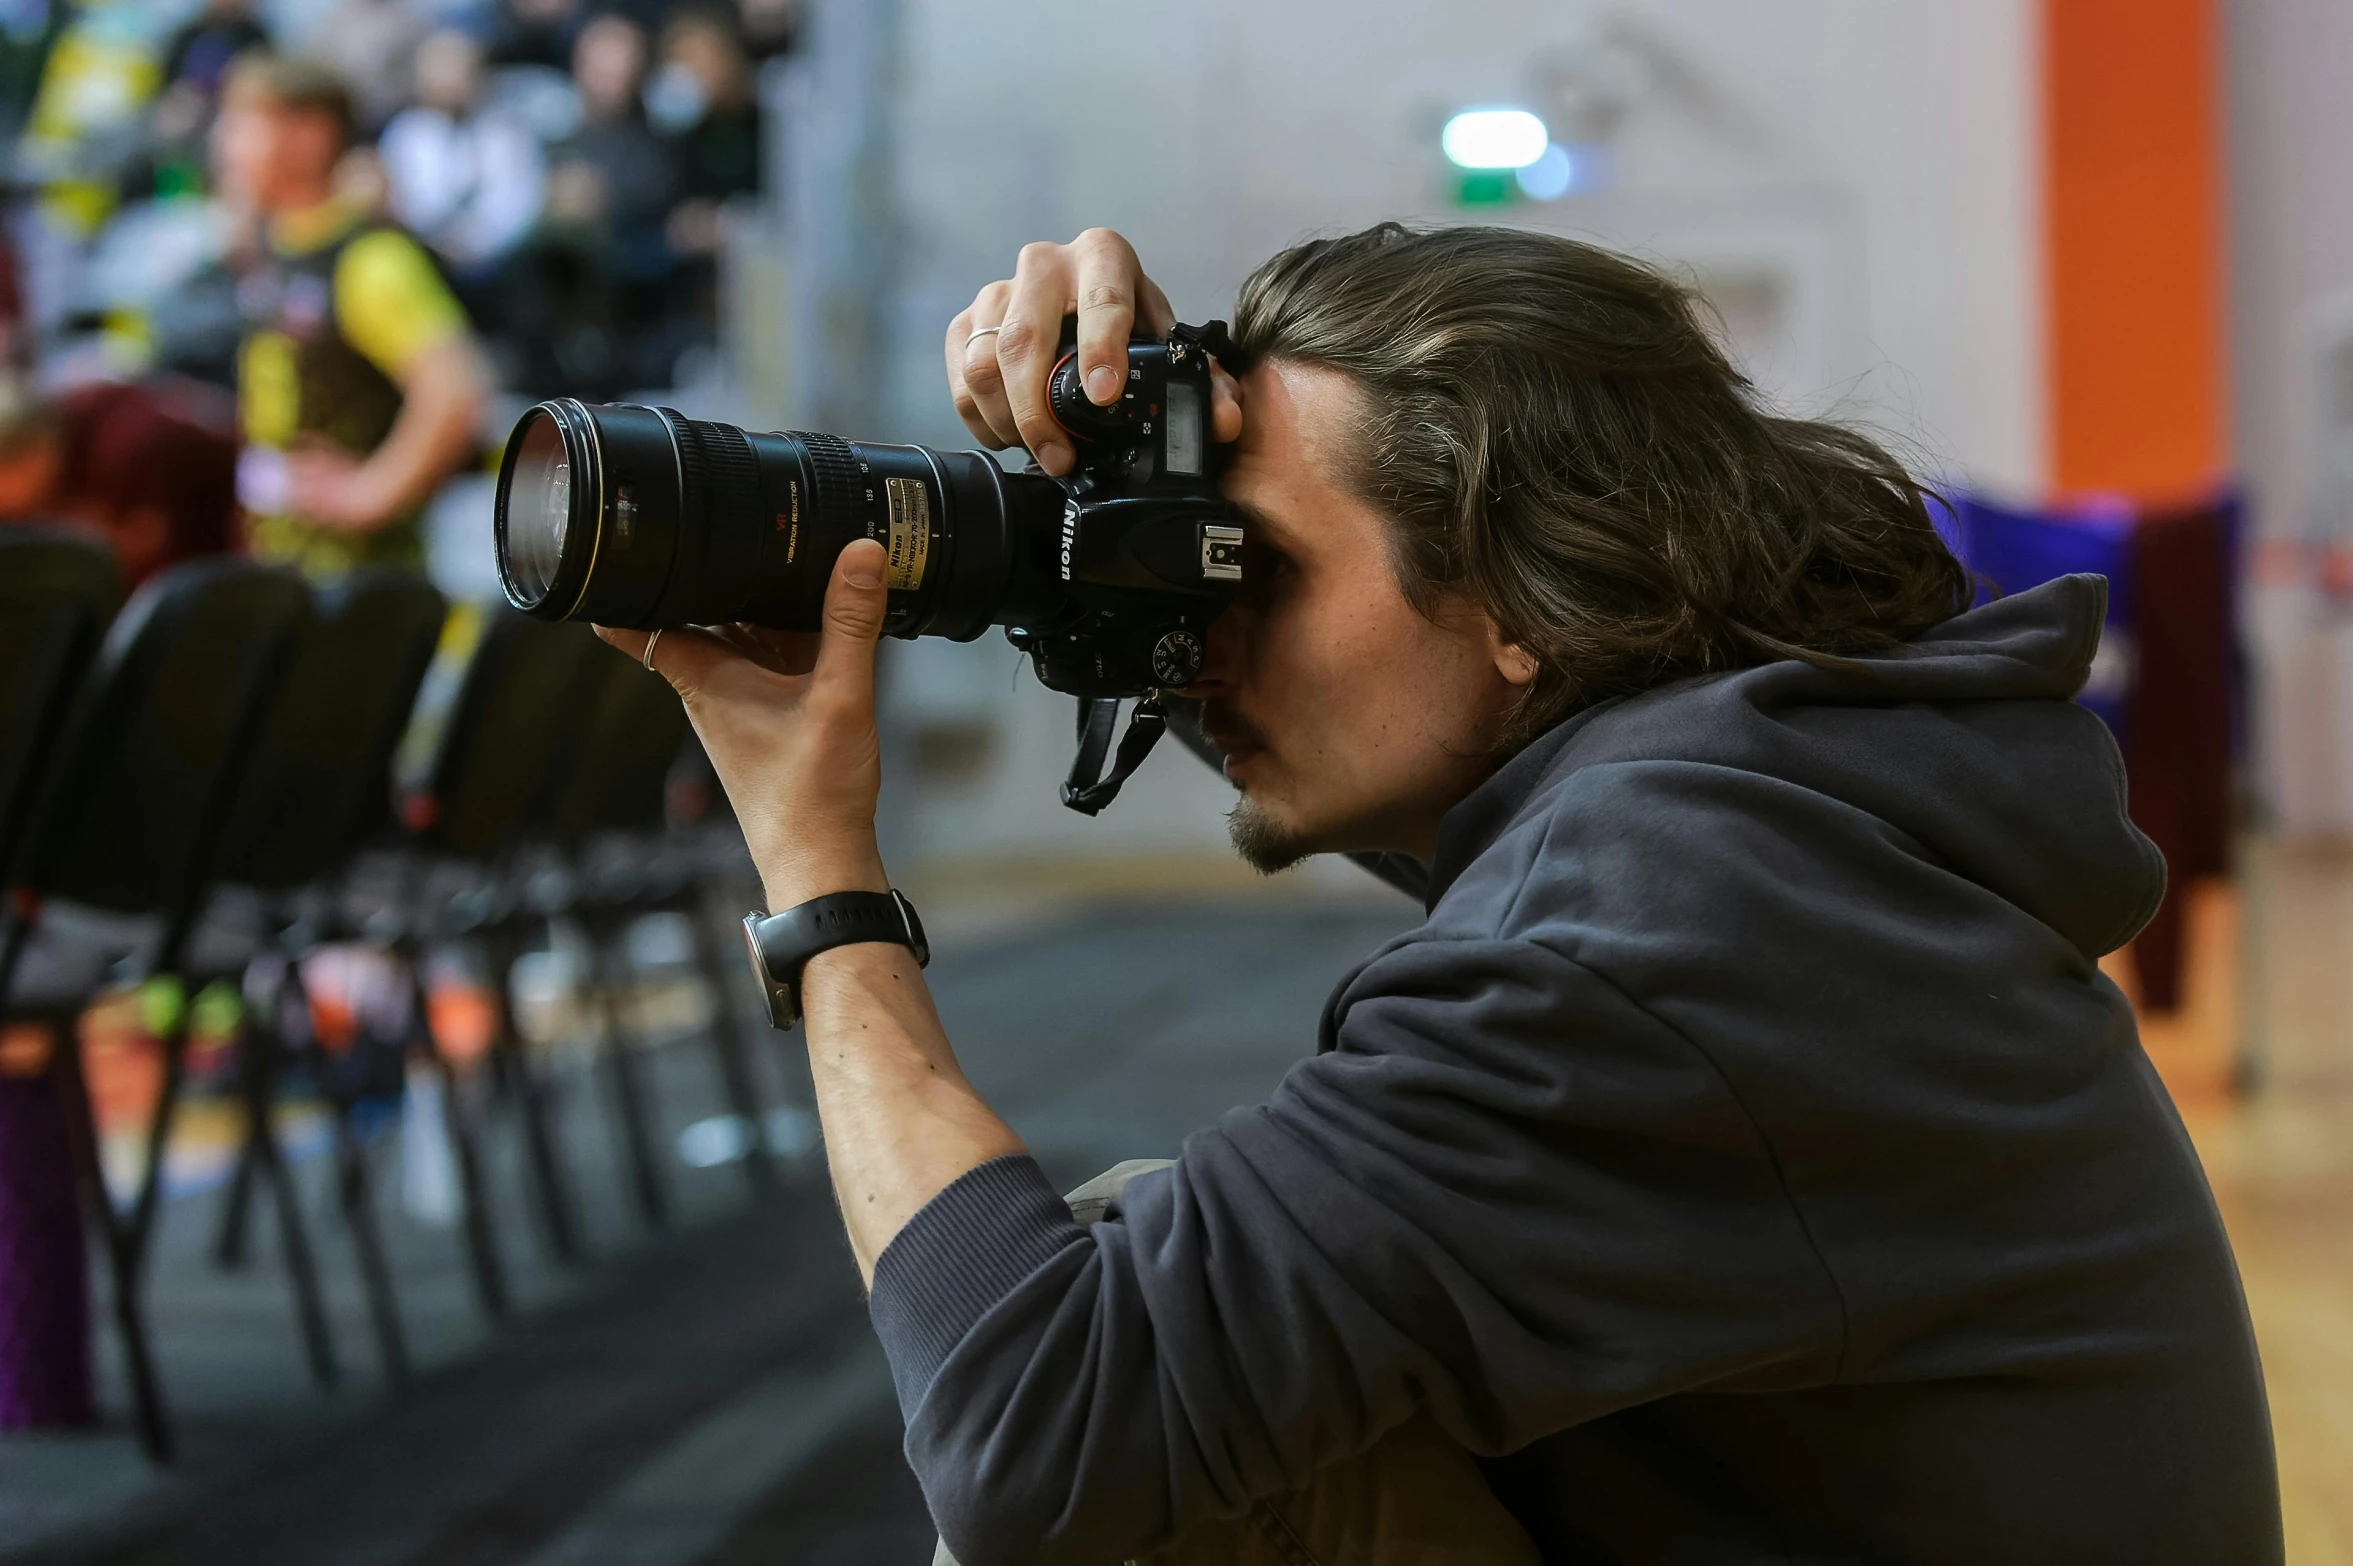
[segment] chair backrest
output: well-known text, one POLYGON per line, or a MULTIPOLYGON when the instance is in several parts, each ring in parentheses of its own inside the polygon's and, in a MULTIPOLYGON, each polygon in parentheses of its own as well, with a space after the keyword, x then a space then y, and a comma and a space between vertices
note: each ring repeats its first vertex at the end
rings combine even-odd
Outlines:
POLYGON ((401 811, 422 847, 475 860, 493 858, 520 837, 540 826, 551 779, 576 751, 603 664, 604 649, 585 625, 543 623, 501 606, 490 610, 452 706, 422 769, 423 784, 404 795, 401 811))
POLYGON ((0 881, 7 880, 16 861, 44 769, 55 760, 64 717, 121 598, 120 578, 111 553, 93 540, 61 529, 29 524, 0 524, 0 881))
POLYGON ((313 617, 298 638, 234 804, 219 873, 223 882, 284 891, 316 882, 331 874, 368 836, 390 825, 391 756, 403 732, 446 616, 446 601, 420 574, 381 567, 360 572, 315 593, 313 617))
POLYGON ((655 831, 665 824, 668 782, 690 727, 683 706, 670 682, 609 647, 596 661, 598 684, 592 710, 569 764, 557 778, 548 817, 556 834, 571 838, 598 831, 655 831))
POLYGON ((37 891, 120 911, 165 913, 177 933, 191 921, 215 871, 228 807, 293 643, 310 615, 310 592, 292 571, 218 556, 169 568, 144 583, 113 624, 66 736, 24 859, 24 882, 37 891))

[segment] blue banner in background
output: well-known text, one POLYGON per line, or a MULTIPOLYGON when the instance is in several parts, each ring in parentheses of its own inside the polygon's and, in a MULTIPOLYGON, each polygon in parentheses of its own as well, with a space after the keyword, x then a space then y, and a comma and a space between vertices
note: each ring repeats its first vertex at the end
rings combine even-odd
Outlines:
POLYGON ((1931 509, 1939 530, 1977 580, 1975 603, 2021 591, 2066 574, 2089 573, 2105 576, 2109 585, 2106 628, 2093 671, 2078 701, 2101 716, 2122 742, 2137 660, 2137 622, 2131 554, 2135 513, 2122 501, 2095 502, 2065 509, 2039 510, 2002 505, 1977 496, 1958 494, 1931 509))

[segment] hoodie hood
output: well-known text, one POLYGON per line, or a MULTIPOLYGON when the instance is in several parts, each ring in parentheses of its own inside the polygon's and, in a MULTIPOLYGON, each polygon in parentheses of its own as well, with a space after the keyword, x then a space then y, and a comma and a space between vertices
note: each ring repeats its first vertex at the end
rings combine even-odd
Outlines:
POLYGON ((1681 682, 1578 714, 1534 741, 1447 815, 1426 895, 1432 909, 1467 867, 1539 799, 1590 767, 1627 762, 1684 762, 1754 774, 1834 799, 1902 833, 1943 865, 2025 911, 2095 960, 2127 941, 2153 913, 2165 889, 2163 857, 2129 820, 2121 755, 2104 722, 2072 700, 2087 678, 2105 618, 2106 582, 2077 574, 1973 608, 1898 649, 1827 669, 1792 660, 1681 682))

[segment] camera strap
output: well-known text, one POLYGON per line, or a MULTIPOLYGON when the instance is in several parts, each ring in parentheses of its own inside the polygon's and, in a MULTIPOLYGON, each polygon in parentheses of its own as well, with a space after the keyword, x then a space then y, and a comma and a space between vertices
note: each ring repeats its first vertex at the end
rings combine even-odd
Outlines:
POLYGON ((1104 763, 1110 756, 1120 702, 1117 698, 1078 698, 1078 752, 1060 794, 1064 805, 1092 817, 1115 799, 1122 786, 1147 757, 1167 727, 1167 712, 1156 694, 1138 702, 1120 739, 1110 773, 1103 774, 1104 763))

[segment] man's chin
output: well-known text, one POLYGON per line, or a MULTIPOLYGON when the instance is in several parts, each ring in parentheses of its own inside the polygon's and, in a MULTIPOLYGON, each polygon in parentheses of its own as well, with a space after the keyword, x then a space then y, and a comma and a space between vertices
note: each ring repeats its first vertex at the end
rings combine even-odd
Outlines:
POLYGON ((1228 816, 1229 836, 1237 853, 1254 869, 1269 877, 1293 867, 1316 851, 1306 839, 1278 820, 1245 794, 1228 816))

